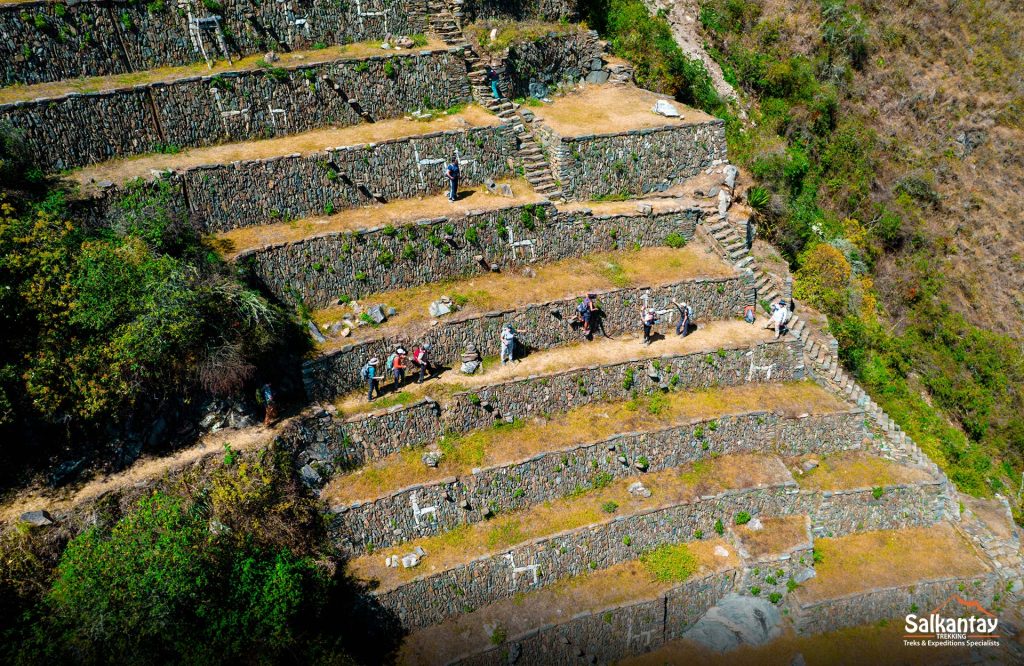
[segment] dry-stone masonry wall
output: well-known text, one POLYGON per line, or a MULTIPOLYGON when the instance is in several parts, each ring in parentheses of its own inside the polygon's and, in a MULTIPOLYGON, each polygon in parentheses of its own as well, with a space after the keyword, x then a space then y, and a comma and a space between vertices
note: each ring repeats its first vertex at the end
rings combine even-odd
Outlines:
POLYGON ((333 0, 290 0, 286 2, 252 2, 248 0, 224 0, 217 2, 158 0, 154 2, 127 2, 119 0, 88 0, 72 3, 31 2, 0 4, 0 85, 54 81, 85 76, 107 75, 203 61, 203 49, 212 59, 224 59, 214 26, 214 16, 231 57, 265 52, 308 49, 319 44, 328 45, 382 38, 389 34, 423 33, 426 28, 426 3, 422 0, 377 0, 373 2, 337 2, 333 0), (197 20, 197 30, 190 30, 190 17, 197 20))
POLYGON ((551 153, 552 170, 566 197, 577 200, 592 199, 610 195, 634 195, 664 190, 695 175, 716 161, 726 159, 725 128, 722 120, 711 120, 706 122, 657 128, 632 130, 625 133, 563 137, 541 122, 534 125, 538 136, 551 153))
MULTIPOLYGON (((419 340, 410 340, 394 334, 346 346, 305 362, 303 366, 303 379, 308 397, 313 401, 325 402, 363 386, 358 373, 369 359, 375 356, 384 358, 400 345, 410 346, 422 342, 432 342, 435 362, 443 366, 454 364, 471 341, 483 356, 497 355, 500 350, 499 334, 504 323, 511 323, 517 332, 520 351, 546 349, 578 341, 581 335, 567 325, 575 311, 577 299, 570 298, 506 310, 443 320, 419 340)), ((703 278, 650 288, 651 302, 660 306, 673 299, 684 300, 693 305, 697 322, 731 318, 740 313, 746 292, 746 280, 741 277, 726 278, 703 278)), ((636 311, 644 289, 630 288, 597 293, 602 306, 604 327, 609 336, 640 329, 636 311)))
POLYGON ((729 570, 691 579, 652 600, 637 601, 612 607, 585 610, 563 623, 541 626, 519 635, 508 637, 505 643, 474 654, 455 659, 450 663, 468 666, 480 666, 509 663, 509 655, 512 650, 520 656, 515 663, 572 665, 590 662, 591 656, 610 663, 630 656, 658 649, 667 641, 677 639, 713 606, 735 587, 736 571, 729 570))
POLYGON ((329 125, 346 126, 369 120, 392 119, 426 104, 444 109, 471 99, 461 49, 343 60, 297 67, 228 72, 212 76, 199 76, 97 93, 74 93, 58 97, 0 105, 0 121, 20 130, 44 167, 60 170, 124 156, 145 153, 165 146, 187 147, 297 133, 329 125))
POLYGON ((453 4, 461 5, 463 15, 469 20, 490 18, 524 20, 529 19, 556 21, 563 19, 575 19, 579 14, 579 4, 577 0, 452 0, 453 4))
MULTIPOLYGON (((823 498, 819 491, 800 491, 792 481, 780 485, 733 490, 664 508, 657 508, 518 544, 505 552, 480 557, 445 571, 423 575, 411 581, 374 593, 383 608, 393 611, 404 626, 411 629, 439 623, 457 615, 590 570, 607 568, 664 544, 693 541, 699 531, 703 539, 713 535, 716 521, 728 522, 740 511, 767 517, 809 514, 814 519, 823 498)), ((902 515, 898 527, 933 525, 935 521, 932 512, 921 510, 924 506, 937 503, 935 485, 925 485, 915 492, 892 496, 905 498, 910 504, 889 509, 902 515)), ((864 514, 874 500, 870 488, 858 492, 860 502, 847 506, 848 518, 838 524, 856 524, 858 529, 876 529, 864 514)))
POLYGON ((502 266, 544 263, 622 247, 647 247, 664 245, 669 233, 690 240, 701 212, 695 208, 648 216, 638 215, 595 216, 578 212, 558 212, 549 203, 473 213, 462 217, 428 219, 397 228, 387 227, 314 236, 292 243, 282 243, 245 252, 239 256, 272 293, 284 300, 299 298, 309 307, 319 308, 334 304, 341 295, 358 298, 363 295, 478 274, 482 268, 477 258, 482 255, 488 263, 502 266), (530 241, 533 245, 513 247, 512 242, 530 241))
POLYGON ((604 70, 604 46, 594 31, 566 34, 551 34, 535 40, 518 42, 510 46, 503 60, 502 75, 502 90, 508 92, 508 96, 515 98, 533 95, 537 92, 537 83, 552 93, 554 87, 562 83, 576 83, 590 76, 590 80, 596 83, 603 83, 609 76, 604 70), (599 73, 591 75, 592 71, 599 73))
MULTIPOLYGON (((789 605, 793 611, 792 615, 796 631, 801 634, 818 634, 876 622, 885 619, 901 619, 916 607, 918 614, 924 615, 957 596, 973 601, 979 601, 984 608, 992 608, 994 599, 1002 586, 996 574, 986 574, 973 577, 943 579, 916 583, 910 586, 879 589, 838 598, 808 603, 801 602, 798 594, 790 598, 789 605)), ((946 609, 947 617, 956 617, 965 610, 954 601, 946 609)))
POLYGON ((594 485, 595 481, 636 475, 638 461, 647 461, 647 471, 667 469, 719 455, 760 452, 774 452, 786 455, 813 453, 821 455, 859 447, 863 436, 862 415, 855 413, 825 415, 796 419, 763 412, 692 423, 650 432, 620 434, 598 442, 542 452, 526 460, 481 470, 465 476, 407 488, 376 499, 332 508, 335 515, 329 529, 333 540, 348 555, 362 555, 370 545, 377 549, 484 520, 489 512, 500 513, 523 509, 594 485), (421 519, 412 509, 414 498, 417 505, 437 508, 429 520, 421 519))

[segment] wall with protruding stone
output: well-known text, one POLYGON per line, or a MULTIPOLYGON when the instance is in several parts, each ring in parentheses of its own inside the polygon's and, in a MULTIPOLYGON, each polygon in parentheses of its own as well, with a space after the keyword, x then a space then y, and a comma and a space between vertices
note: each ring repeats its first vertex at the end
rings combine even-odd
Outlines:
POLYGON ((452 4, 461 8, 461 12, 467 21, 492 18, 503 19, 526 20, 559 21, 563 19, 574 20, 579 16, 579 0, 448 0, 452 4))
POLYGON ((549 202, 468 214, 464 216, 427 219, 395 228, 390 226, 349 232, 333 232, 247 251, 238 257, 270 291, 286 302, 300 299, 309 307, 320 308, 335 304, 342 296, 351 298, 443 280, 478 275, 483 270, 477 256, 506 270, 511 266, 545 263, 618 248, 663 246, 670 233, 690 241, 702 212, 693 208, 649 215, 596 216, 579 212, 558 212, 549 202), (515 242, 532 241, 532 246, 512 248, 509 234, 515 242))
POLYGON ((155 151, 274 137, 329 126, 348 126, 369 120, 396 118, 429 102, 432 107, 447 108, 471 100, 461 49, 454 49, 341 60, 297 67, 248 70, 192 77, 95 93, 79 93, 0 105, 0 121, 18 129, 45 169, 61 170, 110 159, 155 151))
POLYGON ((716 119, 698 123, 632 130, 623 133, 562 137, 544 123, 534 123, 534 129, 542 144, 550 151, 553 174, 567 199, 584 200, 610 196, 631 196, 664 190, 697 174, 717 161, 727 159, 724 122, 716 119))
MULTIPOLYGON (((287 2, 251 2, 247 0, 219 0, 215 2, 191 1, 185 10, 170 0, 131 2, 119 0, 82 0, 76 3, 25 2, 0 4, 0 85, 53 81, 86 76, 108 75, 204 61, 204 57, 189 34, 188 11, 198 18, 219 16, 224 42, 232 58, 270 51, 288 51, 381 38, 389 34, 425 33, 428 24, 425 0, 376 0, 372 3, 338 2, 331 0, 291 0, 287 2)), ((202 46, 214 60, 225 59, 212 30, 202 29, 202 46)))
MULTIPOLYGON (((507 310, 461 316, 457 314, 432 327, 421 339, 408 339, 399 332, 348 345, 303 362, 303 379, 308 397, 313 401, 326 402, 346 393, 364 387, 358 373, 371 357, 387 357, 399 344, 408 347, 425 342, 432 343, 435 363, 445 367, 457 363, 469 342, 473 342, 482 356, 498 355, 500 351, 500 330, 505 323, 511 323, 518 334, 520 350, 540 350, 580 341, 582 335, 568 324, 573 318, 578 299, 569 298, 543 303, 526 305, 507 310)), ((746 277, 739 276, 730 278, 703 278, 655 287, 649 290, 651 302, 660 306, 672 300, 685 301, 693 306, 698 327, 701 322, 731 318, 739 315, 747 298, 748 284, 746 277)), ((627 331, 637 331, 641 327, 637 308, 645 289, 630 288, 597 292, 602 308, 604 329, 609 337, 627 331)))
POLYGON ((595 83, 604 83, 607 79, 603 57, 605 49, 596 32, 587 31, 565 34, 553 33, 534 40, 517 42, 511 45, 502 59, 502 90, 512 98, 536 96, 538 84, 551 94, 560 83, 577 83, 585 79, 595 83))

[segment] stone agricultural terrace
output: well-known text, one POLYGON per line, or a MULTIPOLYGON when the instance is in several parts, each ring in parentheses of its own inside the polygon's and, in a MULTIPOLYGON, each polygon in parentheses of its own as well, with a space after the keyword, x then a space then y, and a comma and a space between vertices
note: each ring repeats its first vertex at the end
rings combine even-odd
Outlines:
MULTIPOLYGON (((431 0, 224 2, 217 14, 197 0, 167 3, 0 1, 0 120, 18 129, 46 166, 78 189, 72 205, 84 224, 122 229, 133 203, 148 202, 189 223, 237 274, 296 315, 310 340, 292 369, 299 404, 275 429, 247 428, 151 464, 171 481, 224 457, 223 443, 284 453, 319 510, 344 572, 365 588, 368 604, 407 633, 395 659, 401 664, 804 663, 864 653, 869 664, 897 653, 903 637, 892 630, 912 608, 931 610, 956 594, 1015 624, 1022 601, 1020 539, 1004 500, 966 498, 844 369, 833 337, 799 305, 785 332, 765 330, 766 304, 792 298, 792 283, 759 265, 751 253, 757 219, 744 203, 751 178, 729 164, 723 121, 634 85, 632 64, 613 57, 571 0, 435 2, 431 0), (435 372, 421 383, 384 376, 372 401, 360 370, 371 360, 430 343, 435 372), (444 165, 454 155, 462 171, 456 201, 448 201, 444 165), (589 336, 576 318, 586 293, 600 305, 589 336), (507 324, 516 330, 515 360, 501 363, 501 332, 507 324), (687 336, 677 334, 682 302, 693 311, 687 336), (642 310, 657 312, 651 339, 643 340, 642 310), (494 98, 486 67, 499 79, 494 98)), ((89 520, 88 502, 52 509, 56 521, 89 520)), ((983 657, 1007 663, 1024 661, 1007 634, 1004 647, 983 657)), ((137 489, 160 483, 136 468, 122 482, 137 489)), ((978 654, 951 652, 950 663, 979 662, 978 654)))

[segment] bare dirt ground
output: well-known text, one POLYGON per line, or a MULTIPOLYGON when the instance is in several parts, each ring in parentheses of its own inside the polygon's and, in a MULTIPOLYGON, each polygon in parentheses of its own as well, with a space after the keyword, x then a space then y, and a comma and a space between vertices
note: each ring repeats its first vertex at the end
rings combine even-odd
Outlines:
MULTIPOLYGON (((157 68, 138 72, 104 76, 85 77, 30 85, 16 84, 0 88, 0 104, 61 96, 70 93, 89 93, 106 91, 159 82, 169 83, 180 79, 198 76, 208 76, 229 72, 250 71, 263 68, 264 54, 256 54, 229 63, 225 60, 216 61, 211 68, 203 62, 182 66, 157 68)), ((311 65, 338 60, 356 60, 375 56, 443 49, 447 46, 440 40, 431 38, 426 45, 408 50, 382 49, 380 40, 332 46, 322 49, 278 53, 279 60, 269 64, 276 68, 287 68, 311 65)))
POLYGON ((212 236, 209 242, 227 259, 232 259, 244 251, 273 244, 291 242, 334 233, 391 225, 397 227, 420 220, 441 217, 461 217, 472 211, 488 211, 544 201, 544 197, 536 193, 526 180, 501 180, 498 184, 510 184, 515 197, 509 198, 491 194, 483 185, 460 189, 458 201, 451 202, 445 193, 429 196, 397 200, 386 203, 345 210, 330 216, 317 216, 289 222, 244 227, 212 236))
POLYGON ((599 85, 589 85, 554 99, 553 103, 529 109, 556 133, 563 137, 602 133, 616 133, 628 130, 658 127, 691 125, 711 121, 712 117, 698 110, 688 107, 665 96, 631 86, 599 85), (670 118, 654 113, 651 109, 659 99, 669 100, 681 114, 683 118, 670 118))
MULTIPOLYGON (((714 351, 721 348, 755 344, 773 339, 773 333, 739 320, 700 322, 698 331, 684 338, 673 334, 650 345, 643 345, 639 334, 626 334, 613 339, 596 338, 592 341, 532 353, 520 361, 504 365, 495 365, 482 373, 469 376, 450 370, 422 384, 406 384, 402 390, 407 402, 426 394, 440 400, 447 394, 489 384, 523 378, 531 375, 549 374, 580 367, 636 359, 656 358, 665 355, 692 353, 700 351, 714 351)), ((376 404, 366 401, 365 392, 361 389, 337 400, 336 406, 345 416, 375 410, 376 404)), ((386 392, 390 386, 384 384, 383 388, 386 392)))
POLYGON ((457 113, 435 117, 429 120, 396 119, 360 124, 342 128, 327 128, 272 139, 248 141, 189 149, 177 154, 151 154, 115 159, 81 168, 69 173, 68 178, 80 184, 83 191, 88 191, 94 182, 107 180, 116 183, 124 183, 138 177, 148 176, 151 171, 180 170, 203 165, 226 164, 237 161, 254 160, 292 154, 303 154, 321 151, 328 147, 352 146, 405 137, 412 137, 441 131, 498 125, 501 120, 478 106, 472 105, 457 113))
MULTIPOLYGON (((412 634, 403 643, 398 662, 407 666, 444 664, 460 655, 485 649, 490 645, 496 630, 510 638, 540 626, 564 622, 584 611, 599 612, 603 609, 653 598, 681 584, 677 582, 660 582, 654 579, 641 561, 633 560, 590 574, 561 581, 532 593, 496 603, 412 634)), ((688 551, 698 560, 699 566, 692 579, 738 566, 739 561, 731 544, 719 539, 688 544, 688 551), (724 557, 713 554, 718 546, 729 552, 724 557)))

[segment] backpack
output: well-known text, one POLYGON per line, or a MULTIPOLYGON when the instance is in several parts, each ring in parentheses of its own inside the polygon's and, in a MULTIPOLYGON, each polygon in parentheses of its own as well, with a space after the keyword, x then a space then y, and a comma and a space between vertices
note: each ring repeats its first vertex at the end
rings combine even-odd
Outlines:
POLYGON ((787 307, 784 312, 782 317, 781 324, 784 326, 788 324, 790 320, 792 315, 789 309, 787 307))
POLYGON ((360 372, 360 376, 363 381, 368 381, 370 377, 370 371, 371 365, 367 364, 362 367, 360 372))
POLYGON ((460 175, 460 166, 456 163, 450 163, 446 168, 449 176, 453 178, 458 178, 460 175))
POLYGON ((581 315, 586 313, 589 309, 588 302, 585 300, 578 303, 577 310, 581 315))
POLYGON ((389 355, 386 361, 386 368, 389 370, 393 369, 397 355, 396 353, 391 353, 393 354, 389 355))

